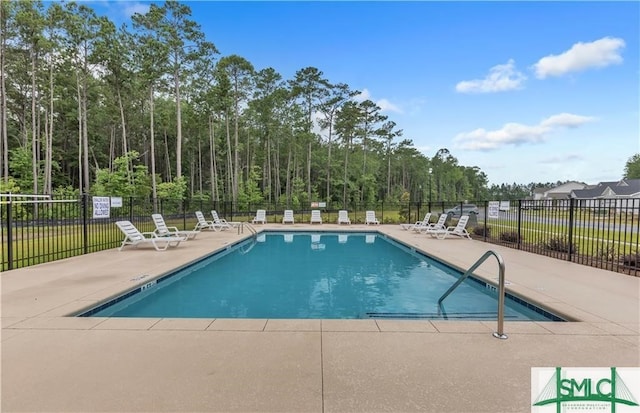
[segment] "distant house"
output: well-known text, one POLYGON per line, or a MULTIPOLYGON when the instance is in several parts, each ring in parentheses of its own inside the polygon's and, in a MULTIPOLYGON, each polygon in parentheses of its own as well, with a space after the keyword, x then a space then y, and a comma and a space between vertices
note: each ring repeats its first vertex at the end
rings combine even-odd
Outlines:
POLYGON ((524 202, 523 207, 538 208, 544 206, 548 207, 554 204, 554 200, 566 200, 570 199, 572 192, 576 190, 581 190, 587 187, 587 184, 575 181, 571 181, 564 184, 551 188, 534 188, 532 196, 532 200, 537 202, 524 202))
POLYGON ((542 188, 536 188, 533 190, 532 199, 535 200, 540 200, 544 199, 544 195, 548 188, 540 187, 542 188))
POLYGON ((615 209, 617 212, 626 211, 637 213, 640 206, 640 179, 623 179, 619 181, 604 182, 582 189, 575 190, 571 192, 571 198, 578 199, 581 207, 604 208, 615 209))
POLYGON ((582 190, 588 186, 587 184, 575 181, 571 181, 566 183, 550 189, 547 189, 543 194, 542 199, 569 199, 574 191, 578 190, 582 190))
POLYGON ((623 179, 619 181, 605 182, 600 182, 599 184, 582 189, 573 190, 570 197, 580 199, 593 199, 616 198, 640 198, 640 179, 623 179))

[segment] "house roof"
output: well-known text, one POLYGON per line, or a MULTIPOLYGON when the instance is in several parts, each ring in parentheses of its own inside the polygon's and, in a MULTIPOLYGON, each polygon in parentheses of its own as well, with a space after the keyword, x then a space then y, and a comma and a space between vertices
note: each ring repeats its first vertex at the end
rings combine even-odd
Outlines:
POLYGON ((565 194, 567 195, 571 193, 572 190, 581 189, 586 188, 587 184, 574 181, 571 181, 547 190, 546 195, 550 196, 553 194, 565 194))
POLYGON ((623 179, 619 181, 601 182, 594 187, 577 190, 572 191, 572 196, 576 198, 600 198, 623 197, 640 197, 640 179, 623 179))

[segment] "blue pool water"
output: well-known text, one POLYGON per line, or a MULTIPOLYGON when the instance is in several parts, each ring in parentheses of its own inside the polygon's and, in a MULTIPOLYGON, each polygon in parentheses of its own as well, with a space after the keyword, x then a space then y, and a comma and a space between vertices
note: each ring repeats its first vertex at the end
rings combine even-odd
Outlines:
MULTIPOLYGON (((149 283, 112 302, 87 312, 83 316, 196 318, 304 318, 346 319, 363 318, 458 319, 496 320, 497 315, 497 295, 494 287, 472 278, 465 281, 438 306, 437 299, 461 276, 459 272, 377 233, 338 233, 266 232, 255 239, 244 241, 188 267, 149 283)), ((505 301, 505 320, 544 320, 555 319, 552 314, 522 302, 516 302, 508 297, 505 301)))

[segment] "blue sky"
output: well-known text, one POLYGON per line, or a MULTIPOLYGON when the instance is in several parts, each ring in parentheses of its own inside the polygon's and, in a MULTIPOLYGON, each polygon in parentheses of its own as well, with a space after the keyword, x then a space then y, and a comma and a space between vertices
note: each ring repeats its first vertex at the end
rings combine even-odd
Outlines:
MULTIPOLYGON (((626 161, 640 150, 640 2, 452 2, 304 2, 246 2, 186 1, 209 41, 213 42, 223 56, 237 54, 249 60, 257 70, 272 67, 286 79, 292 78, 297 70, 310 66, 318 68, 331 83, 346 83, 379 105, 423 154, 431 158, 440 148, 447 148, 464 166, 477 166, 486 173, 491 184, 575 180, 591 183, 621 179, 626 161)), ((117 22, 124 22, 133 11, 145 12, 148 2, 93 1, 95 10, 117 22)))

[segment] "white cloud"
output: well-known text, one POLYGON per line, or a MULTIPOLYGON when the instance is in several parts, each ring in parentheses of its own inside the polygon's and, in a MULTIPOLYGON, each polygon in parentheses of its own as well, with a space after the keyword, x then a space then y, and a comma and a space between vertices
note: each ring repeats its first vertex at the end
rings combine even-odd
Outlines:
POLYGON ((385 99, 381 99, 376 102, 376 103, 381 109, 384 112, 389 112, 402 113, 402 111, 399 107, 385 99))
POLYGON ((128 17, 132 16, 136 13, 141 14, 145 14, 149 11, 150 5, 147 3, 130 2, 126 2, 124 7, 122 8, 122 12, 128 17))
POLYGON ((570 128, 579 126, 585 123, 595 120, 594 118, 567 113, 562 113, 560 114, 551 116, 541 122, 542 126, 553 128, 554 127, 566 127, 570 128))
POLYGON ((371 98, 371 95, 369 91, 365 88, 357 95, 353 97, 354 100, 358 102, 361 102, 367 100, 371 98))
POLYGON ((543 79, 550 76, 561 76, 567 73, 581 71, 591 68, 598 67, 604 67, 613 64, 620 64, 623 60, 620 54, 621 49, 625 48, 625 43, 623 39, 617 38, 606 37, 589 43, 584 43, 580 42, 575 44, 567 51, 559 55, 551 55, 541 58, 534 66, 537 78, 543 79))
POLYGON ((565 113, 554 115, 542 120, 538 125, 527 125, 516 123, 507 123, 501 129, 491 131, 481 128, 469 132, 461 133, 455 136, 454 143, 457 148, 471 150, 493 150, 508 145, 516 145, 530 143, 536 143, 545 141, 548 134, 560 128, 574 128, 588 122, 595 121, 595 118, 565 113))
POLYGON ((150 3, 125 0, 85 0, 94 3, 104 8, 108 17, 115 22, 119 22, 124 18, 130 19, 135 13, 146 14, 150 7, 150 3))
POLYGON ((568 155, 560 156, 555 156, 541 160, 540 163, 547 164, 559 164, 564 165, 568 162, 575 161, 581 161, 585 158, 577 154, 566 154, 568 155))
POLYGON ((479 79, 459 82, 456 86, 456 91, 462 93, 487 93, 500 92, 521 89, 524 81, 526 80, 526 76, 520 72, 516 70, 514 60, 510 59, 506 64, 493 66, 489 71, 489 74, 483 79, 479 79))
POLYGON ((415 149, 419 152, 426 156, 431 156, 431 152, 433 151, 433 147, 430 145, 424 145, 420 146, 416 146, 415 149))
POLYGON ((372 100, 376 105, 380 107, 382 112, 393 112, 401 114, 403 113, 403 110, 397 105, 384 98, 376 100, 373 99, 370 92, 365 88, 357 95, 353 99, 357 102, 362 102, 366 100, 372 100))

